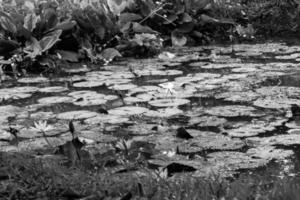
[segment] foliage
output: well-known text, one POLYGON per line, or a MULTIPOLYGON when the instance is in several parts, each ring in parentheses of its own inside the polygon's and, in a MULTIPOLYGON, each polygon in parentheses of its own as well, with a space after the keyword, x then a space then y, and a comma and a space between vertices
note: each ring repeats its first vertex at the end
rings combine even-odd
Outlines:
POLYGON ((0 8, 0 46, 1 66, 17 75, 21 72, 28 71, 35 71, 39 72, 55 70, 60 62, 77 62, 83 59, 89 59, 93 62, 109 63, 114 59, 121 56, 145 56, 157 54, 164 45, 179 46, 208 43, 220 38, 231 41, 234 36, 253 40, 255 34, 265 32, 280 32, 286 30, 299 31, 299 1, 294 0, 274 1, 269 0, 261 1, 229 0, 205 0, 201 1, 193 0, 161 0, 157 1, 151 0, 127 0, 123 1, 115 0, 98 1, 94 0, 53 0, 47 1, 25 0, 2 0, 0 8), (19 59, 11 59, 16 54, 19 59))

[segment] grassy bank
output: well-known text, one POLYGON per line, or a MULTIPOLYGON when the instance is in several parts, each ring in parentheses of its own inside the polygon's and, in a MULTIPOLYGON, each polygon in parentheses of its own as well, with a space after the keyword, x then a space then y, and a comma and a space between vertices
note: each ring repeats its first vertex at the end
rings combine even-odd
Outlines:
POLYGON ((60 160, 53 159, 37 158, 29 155, 16 153, 0 153, 0 199, 106 199, 155 199, 159 200, 164 199, 176 199, 180 200, 205 199, 209 200, 214 199, 262 199, 260 200, 275 199, 294 200, 299 198, 300 194, 299 178, 278 178, 243 175, 233 180, 229 180, 213 177, 209 179, 199 178, 192 178, 189 174, 185 175, 176 175, 172 177, 164 177, 164 176, 145 171, 136 172, 132 171, 121 171, 114 173, 103 168, 98 168, 88 169, 81 164, 71 167, 64 166, 60 160))

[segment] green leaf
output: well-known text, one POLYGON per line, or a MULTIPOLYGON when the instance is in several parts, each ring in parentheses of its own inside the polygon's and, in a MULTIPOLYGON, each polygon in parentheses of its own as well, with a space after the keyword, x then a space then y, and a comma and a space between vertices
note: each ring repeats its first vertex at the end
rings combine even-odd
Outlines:
POLYGON ((6 31, 13 34, 16 34, 17 30, 16 26, 11 18, 6 15, 3 15, 1 12, 0 14, 0 27, 6 31))
POLYGON ((63 60, 71 62, 78 62, 79 60, 79 54, 75 52, 71 51, 59 50, 57 50, 57 52, 61 58, 63 60))
POLYGON ((61 40, 59 38, 62 32, 62 30, 57 30, 50 32, 50 33, 42 38, 39 43, 40 43, 41 49, 42 47, 42 52, 44 52, 48 50, 54 46, 52 45, 54 45, 59 41, 61 40))
POLYGON ((122 13, 119 18, 119 22, 117 23, 121 24, 125 24, 129 22, 140 20, 143 18, 139 15, 134 13, 125 12, 127 13, 122 13))
POLYGON ((125 10, 127 7, 131 5, 131 1, 126 0, 122 1, 123 0, 107 0, 107 3, 111 12, 118 16, 119 16, 121 12, 125 10))
POLYGON ((64 21, 58 24, 54 27, 54 31, 55 30, 61 29, 63 31, 67 31, 72 29, 76 26, 77 22, 73 20, 69 21, 64 21))
POLYGON ((37 23, 40 19, 41 18, 34 13, 29 13, 25 16, 24 21, 24 26, 23 24, 24 28, 25 28, 29 31, 32 32, 35 28, 37 23))
POLYGON ((140 25, 139 23, 135 22, 133 22, 132 25, 133 25, 132 28, 135 33, 149 33, 156 34, 159 32, 154 31, 154 30, 147 26, 140 25))
POLYGON ((108 49, 104 49, 101 53, 101 55, 106 61, 110 61, 112 60, 116 57, 122 57, 122 56, 119 51, 113 48, 106 48, 108 49))
POLYGON ((184 46, 187 42, 187 38, 183 35, 177 32, 178 31, 173 31, 171 35, 171 39, 173 47, 174 46, 184 46))
POLYGON ((42 54, 42 49, 39 42, 36 38, 33 37, 32 36, 30 40, 26 42, 26 46, 23 51, 27 54, 27 57, 29 57, 33 59, 35 59, 37 56, 42 54))

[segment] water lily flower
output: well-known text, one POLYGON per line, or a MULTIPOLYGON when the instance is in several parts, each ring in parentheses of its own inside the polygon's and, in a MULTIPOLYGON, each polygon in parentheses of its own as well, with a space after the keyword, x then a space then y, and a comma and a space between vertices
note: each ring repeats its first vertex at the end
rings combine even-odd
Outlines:
POLYGON ((166 95, 169 93, 172 95, 172 94, 176 94, 177 93, 174 89, 174 84, 172 82, 169 82, 165 83, 159 84, 159 86, 165 89, 166 95))
POLYGON ((31 127, 31 129, 39 132, 46 132, 54 128, 52 126, 47 124, 47 121, 41 121, 41 120, 37 122, 34 122, 34 127, 31 127))
POLYGON ((176 152, 174 151, 165 151, 162 153, 169 157, 171 157, 175 156, 176 152))

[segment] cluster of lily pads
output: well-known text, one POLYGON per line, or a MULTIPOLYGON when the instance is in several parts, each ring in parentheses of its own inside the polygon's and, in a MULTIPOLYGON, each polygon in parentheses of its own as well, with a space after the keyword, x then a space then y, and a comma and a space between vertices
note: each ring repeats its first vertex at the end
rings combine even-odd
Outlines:
MULTIPOLYGON (((184 171, 192 172, 196 176, 206 176, 212 173, 217 173, 226 176, 242 169, 253 169, 267 165, 271 160, 283 160, 291 157, 295 153, 290 149, 277 148, 278 145, 287 147, 300 145, 299 126, 290 109, 292 105, 300 105, 300 85, 285 85, 283 79, 297 72, 300 47, 295 46, 289 47, 281 43, 271 43, 254 45, 234 45, 236 55, 232 56, 232 47, 217 46, 183 49, 179 52, 173 49, 155 59, 130 60, 126 63, 121 61, 98 69, 85 66, 69 69, 64 76, 51 78, 41 77, 20 78, 17 83, 8 81, 3 83, 0 93, 1 104, 0 109, 0 151, 25 151, 38 152, 45 149, 58 148, 75 139, 73 132, 84 145, 79 151, 83 151, 91 158, 125 152, 125 159, 131 159, 131 152, 139 158, 143 156, 150 167, 168 170, 168 175, 184 171), (73 122, 76 131, 70 131, 69 121, 73 122), (279 127, 289 129, 287 132, 280 132, 279 127)), ((124 165, 124 162, 116 162, 115 165, 124 165)), ((53 156, 52 151, 45 151, 53 156)))

